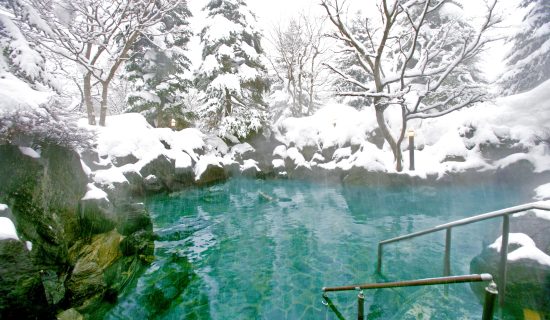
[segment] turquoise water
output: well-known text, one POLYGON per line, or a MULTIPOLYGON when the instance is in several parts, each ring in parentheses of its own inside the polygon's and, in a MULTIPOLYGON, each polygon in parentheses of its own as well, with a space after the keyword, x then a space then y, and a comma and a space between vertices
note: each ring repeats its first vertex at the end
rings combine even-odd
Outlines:
MULTIPOLYGON (((480 185, 476 186, 387 188, 379 187, 349 187, 294 181, 232 179, 226 183, 147 199, 147 205, 152 215, 157 237, 154 262, 134 284, 128 288, 108 315, 108 319, 356 319, 356 292, 329 293, 334 308, 326 306, 321 294, 321 287, 380 281, 402 280, 443 275, 444 232, 423 236, 412 241, 386 246, 384 255, 383 278, 375 276, 376 250, 378 241, 468 216, 518 204, 528 200, 528 194, 513 186, 480 185)), ((442 286, 366 291, 365 307, 371 319, 480 319, 482 306, 467 284, 450 285, 449 295, 444 296, 442 286)), ((453 231, 452 274, 468 274, 470 260, 479 253, 484 245, 495 240, 500 226, 500 219, 458 228, 453 231)))

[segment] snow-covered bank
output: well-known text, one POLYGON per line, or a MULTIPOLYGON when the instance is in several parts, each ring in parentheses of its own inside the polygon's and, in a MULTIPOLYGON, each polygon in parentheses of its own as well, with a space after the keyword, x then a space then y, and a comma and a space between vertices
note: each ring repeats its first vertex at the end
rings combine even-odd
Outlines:
POLYGON ((272 128, 273 135, 270 139, 260 138, 251 143, 235 144, 190 128, 177 131, 167 128, 152 128, 140 114, 126 114, 108 117, 107 127, 88 126, 83 119, 79 125, 95 134, 95 151, 82 154, 85 168, 94 183, 107 191, 117 185, 134 185, 139 193, 164 190, 173 191, 185 186, 206 183, 224 179, 233 174, 243 174, 255 176, 294 177, 334 176, 332 180, 337 180, 364 172, 422 179, 439 179, 448 175, 466 172, 490 172, 504 169, 517 163, 530 164, 533 173, 550 172, 550 103, 550 80, 532 91, 483 103, 471 108, 458 111, 441 118, 411 121, 408 126, 415 130, 415 171, 408 170, 408 140, 403 143, 405 170, 401 173, 396 173, 393 155, 378 130, 373 109, 358 110, 345 105, 329 104, 310 117, 285 119, 272 128))
MULTIPOLYGON (((550 155, 548 142, 550 137, 550 80, 527 93, 497 99, 493 102, 486 102, 471 108, 461 110, 440 118, 410 121, 409 125, 415 132, 416 147, 415 154, 415 171, 405 170, 405 174, 422 177, 433 175, 440 177, 448 173, 461 172, 468 170, 487 171, 506 167, 521 160, 529 161, 534 167, 535 172, 550 171, 550 155)), ((359 111, 345 105, 328 105, 310 117, 296 119, 289 118, 279 123, 275 129, 277 140, 282 143, 274 151, 275 158, 289 159, 293 165, 301 167, 348 170, 355 167, 373 171, 395 173, 395 163, 390 149, 377 131, 374 111, 369 108, 359 111)), ((409 163, 409 152, 404 152, 404 162, 409 163)), ((403 141, 403 151, 408 150, 408 141, 403 141)))
POLYGON ((141 114, 130 113, 108 117, 106 127, 89 126, 84 118, 80 122, 80 126, 94 133, 95 139, 93 152, 86 151, 82 153, 83 167, 96 185, 107 190, 114 189, 116 185, 132 184, 138 188, 138 192, 167 190, 172 191, 188 185, 206 183, 225 178, 229 172, 260 171, 255 161, 242 155, 254 153, 254 149, 248 143, 236 144, 230 148, 225 142, 218 137, 207 135, 194 128, 190 128, 177 131, 167 128, 152 128, 141 114))

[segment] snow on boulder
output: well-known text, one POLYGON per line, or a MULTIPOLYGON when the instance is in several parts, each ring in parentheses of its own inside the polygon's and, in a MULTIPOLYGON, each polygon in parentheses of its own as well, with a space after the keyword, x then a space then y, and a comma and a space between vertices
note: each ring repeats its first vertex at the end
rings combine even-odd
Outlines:
POLYGON ((36 159, 40 158, 40 153, 29 147, 21 147, 20 145, 19 149, 21 153, 32 158, 36 159))
POLYGON ((225 173, 223 163, 224 163, 224 159, 214 155, 205 155, 200 157, 199 161, 196 163, 194 171, 195 175, 195 179, 198 184, 206 184, 225 179, 227 178, 227 174, 225 173))
POLYGON ((548 184, 544 184, 538 187, 534 190, 536 195, 535 195, 534 199, 537 200, 546 200, 550 199, 550 183, 546 183, 548 184))
POLYGON ((273 156, 277 156, 283 159, 287 157, 287 147, 284 145, 280 145, 276 147, 275 147, 272 154, 273 156))
POLYGON ((87 191, 83 198, 80 200, 100 199, 104 199, 109 202, 107 193, 102 190, 98 188, 92 183, 88 183, 87 186, 87 191))
POLYGON ((277 126, 276 138, 287 146, 294 145, 300 150, 307 146, 311 146, 318 147, 319 150, 330 147, 342 147, 347 144, 360 145, 363 141, 367 139, 367 133, 373 131, 376 127, 376 121, 370 109, 359 111, 352 107, 339 104, 330 104, 318 110, 313 116, 298 118, 288 118, 281 121, 277 126))
POLYGON ((17 234, 16 229, 13 223, 9 218, 5 217, 0 217, 0 240, 4 240, 9 239, 19 240, 19 238, 17 234))
MULTIPOLYGON (((532 239, 527 235, 523 233, 509 233, 509 245, 516 245, 520 247, 508 253, 507 257, 508 261, 516 261, 522 259, 528 259, 536 261, 542 265, 550 266, 550 256, 546 254, 537 247, 533 239, 532 239)), ((495 242, 488 246, 493 249, 500 253, 502 244, 502 236, 501 236, 495 240, 495 242)))

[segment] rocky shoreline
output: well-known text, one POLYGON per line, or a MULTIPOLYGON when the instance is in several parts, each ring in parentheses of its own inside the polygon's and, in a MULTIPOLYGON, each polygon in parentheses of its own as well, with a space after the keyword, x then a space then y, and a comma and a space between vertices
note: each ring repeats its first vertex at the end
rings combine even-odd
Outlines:
POLYGON ((0 241, 2 283, 0 287, 0 313, 2 317, 80 319, 99 318, 110 309, 120 292, 153 261, 154 241, 151 218, 142 202, 145 196, 160 193, 169 193, 220 182, 233 177, 242 176, 255 179, 299 179, 325 183, 341 183, 347 185, 412 186, 470 185, 484 183, 525 185, 527 193, 550 180, 550 170, 538 170, 533 162, 521 157, 502 166, 498 162, 518 154, 517 149, 486 145, 476 147, 488 165, 454 170, 467 159, 447 155, 440 163, 449 170, 443 173, 421 174, 411 171, 400 173, 356 165, 358 160, 377 139, 358 144, 346 143, 338 147, 322 147, 286 145, 280 139, 260 137, 248 143, 233 143, 195 132, 174 132, 169 129, 149 129, 148 135, 155 131, 162 133, 146 141, 138 137, 135 144, 154 145, 155 152, 140 150, 141 145, 122 153, 116 148, 104 148, 101 144, 114 144, 112 133, 107 140, 99 138, 95 148, 78 153, 55 145, 40 146, 39 150, 10 145, 0 145, 0 203, 6 204, 7 208, 0 208, 0 216, 12 219, 21 240, 8 239, 0 241), (194 144, 182 143, 183 138, 190 140, 195 139, 194 144))

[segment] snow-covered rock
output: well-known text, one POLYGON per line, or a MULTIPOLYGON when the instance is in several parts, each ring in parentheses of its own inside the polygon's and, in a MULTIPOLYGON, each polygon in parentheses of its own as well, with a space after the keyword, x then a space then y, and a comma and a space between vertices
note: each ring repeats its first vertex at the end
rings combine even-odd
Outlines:
POLYGON ((0 240, 4 240, 8 239, 19 240, 19 238, 17 234, 15 226, 11 220, 12 219, 10 219, 6 217, 0 217, 0 240))

